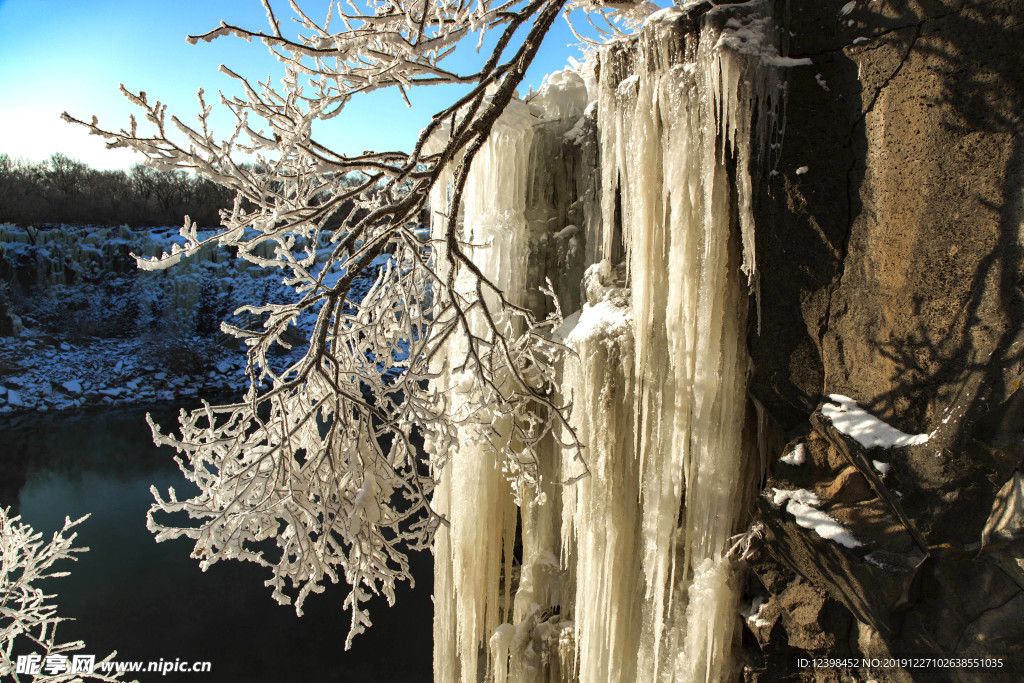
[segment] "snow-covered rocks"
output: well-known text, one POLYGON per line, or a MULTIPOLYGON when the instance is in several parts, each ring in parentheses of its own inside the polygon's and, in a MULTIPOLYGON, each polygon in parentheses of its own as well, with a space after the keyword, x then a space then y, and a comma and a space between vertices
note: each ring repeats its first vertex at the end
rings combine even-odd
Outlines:
MULTIPOLYGON (((99 339, 82 341, 70 351, 52 351, 60 348, 60 342, 48 341, 30 345, 17 338, 0 338, 0 364, 15 371, 4 378, 0 388, 0 412, 5 414, 30 410, 64 410, 92 404, 115 405, 161 400, 172 401, 202 395, 213 396, 234 388, 238 394, 244 390, 241 374, 237 375, 239 383, 233 388, 226 374, 212 370, 195 372, 177 366, 159 370, 156 366, 138 362, 152 353, 145 339, 99 339)), ((243 367, 245 360, 241 353, 219 348, 218 356, 209 359, 208 363, 231 368, 243 367)))
POLYGON ((22 407, 25 405, 22 399, 20 392, 9 388, 6 393, 6 397, 7 405, 16 408, 22 407))
POLYGON ((69 381, 62 382, 61 385, 67 393, 74 395, 81 394, 83 390, 82 384, 77 380, 67 380, 69 381))
MULTIPOLYGON (((197 332, 212 327, 242 301, 286 301, 294 292, 283 284, 277 270, 255 268, 231 258, 227 250, 211 245, 170 271, 140 272, 128 257, 129 251, 146 256, 172 250, 172 243, 182 241, 177 229, 83 228, 61 226, 42 228, 29 235, 25 229, 0 223, 0 259, 15 276, 19 309, 24 325, 14 326, 14 336, 0 337, 0 369, 5 390, 0 396, 3 413, 31 410, 61 410, 81 405, 137 402, 245 391, 244 353, 215 333, 197 332), (7 389, 15 389, 13 400, 5 396, 7 389)), ((293 337, 299 343, 307 337, 314 320, 296 319, 293 337)))

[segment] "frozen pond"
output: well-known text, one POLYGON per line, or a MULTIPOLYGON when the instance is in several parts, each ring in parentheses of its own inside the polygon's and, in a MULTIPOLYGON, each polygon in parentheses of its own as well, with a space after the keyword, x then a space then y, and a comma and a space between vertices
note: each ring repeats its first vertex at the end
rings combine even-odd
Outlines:
MULTIPOLYGON (((431 560, 426 555, 412 556, 415 574, 421 578, 414 590, 401 586, 395 608, 388 608, 383 599, 370 608, 374 626, 355 640, 351 652, 342 651, 350 615, 341 609, 347 586, 334 586, 306 601, 304 617, 297 618, 292 607, 276 605, 263 583, 271 570, 236 562, 217 564, 204 574, 189 556, 190 541, 178 539, 157 545, 145 527, 145 513, 151 503, 150 484, 164 491, 173 484, 181 495, 188 489, 171 458, 173 451, 153 446, 142 409, 104 409, 26 416, 0 424, 0 502, 48 537, 69 516, 73 519, 90 512, 92 516, 78 527, 78 542, 91 550, 57 568, 72 571, 71 576, 40 583, 45 592, 57 593, 61 616, 75 618, 58 628, 59 641, 86 640, 84 652, 101 658, 116 648, 119 660, 211 661, 210 674, 137 674, 139 681, 431 681, 431 560)), ((171 423, 174 415, 165 410, 155 416, 161 424, 171 423)))

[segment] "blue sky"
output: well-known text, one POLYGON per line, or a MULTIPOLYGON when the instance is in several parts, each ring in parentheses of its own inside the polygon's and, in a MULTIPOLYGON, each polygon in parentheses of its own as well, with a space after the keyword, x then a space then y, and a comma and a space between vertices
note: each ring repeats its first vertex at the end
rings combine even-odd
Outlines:
MULTIPOLYGON (((59 119, 62 110, 87 121, 94 113, 106 128, 127 126, 129 114, 138 110, 118 93, 118 82, 168 104, 168 111, 192 123, 198 110, 195 91, 202 86, 213 104, 216 91, 236 92, 233 81, 217 71, 222 62, 240 74, 263 80, 270 74, 277 80, 284 71, 261 44, 228 38, 191 46, 184 41, 187 34, 202 33, 217 26, 220 20, 258 30, 267 26, 260 0, 176 0, 172 3, 143 0, 0 0, 0 152, 37 161, 58 151, 98 168, 126 168, 142 158, 126 150, 106 150, 101 139, 59 119)), ((408 149, 431 115, 458 95, 449 86, 422 88, 411 92, 412 108, 407 108, 397 92, 383 91, 355 99, 340 116, 321 125, 313 134, 325 144, 345 153, 358 153, 366 149, 408 149)), ((538 86, 546 73, 562 68, 570 56, 580 56, 571 33, 561 18, 551 32, 524 84, 538 86)), ((299 4, 314 17, 322 17, 327 3, 303 1, 299 4)), ((230 116, 214 118, 215 131, 224 136, 230 134, 230 116)), ((291 16, 285 1, 272 1, 280 21, 291 16)), ((460 48, 475 57, 472 45, 460 48)))

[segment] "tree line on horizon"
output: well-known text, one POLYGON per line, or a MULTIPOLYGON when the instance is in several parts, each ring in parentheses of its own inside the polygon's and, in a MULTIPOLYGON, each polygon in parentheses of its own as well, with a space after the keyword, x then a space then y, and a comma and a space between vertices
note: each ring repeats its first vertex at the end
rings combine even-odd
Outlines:
POLYGON ((235 192, 202 177, 178 170, 159 170, 137 163, 127 170, 98 170, 58 152, 42 162, 32 162, 0 153, 0 221, 24 225, 44 223, 74 223, 139 226, 180 224, 186 214, 201 227, 213 227, 220 224, 219 210, 231 207, 235 192))

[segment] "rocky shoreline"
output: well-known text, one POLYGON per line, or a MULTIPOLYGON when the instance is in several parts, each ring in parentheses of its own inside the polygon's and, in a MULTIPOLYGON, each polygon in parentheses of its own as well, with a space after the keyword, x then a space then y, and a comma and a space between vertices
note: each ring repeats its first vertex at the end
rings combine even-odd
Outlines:
POLYGON ((180 372, 158 365, 150 341, 142 339, 93 339, 75 344, 46 335, 0 338, 0 416, 35 411, 64 410, 94 405, 121 406, 159 401, 164 402, 243 393, 246 385, 244 354, 225 352, 216 357, 206 358, 189 371, 180 372))

